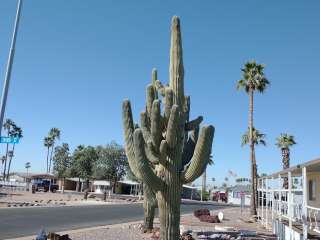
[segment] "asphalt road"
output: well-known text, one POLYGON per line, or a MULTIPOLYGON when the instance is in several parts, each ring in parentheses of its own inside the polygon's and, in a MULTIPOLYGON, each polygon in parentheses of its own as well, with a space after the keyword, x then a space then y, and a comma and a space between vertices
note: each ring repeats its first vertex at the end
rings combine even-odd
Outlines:
MULTIPOLYGON (((121 205, 102 205, 80 206, 74 206, 30 208, 10 208, 0 209, 0 239, 13 238, 34 235, 36 235, 42 227, 47 231, 59 232, 60 231, 112 224, 143 220, 143 213, 142 204, 135 204, 121 205)), ((203 206, 196 204, 189 203, 181 205, 181 213, 189 213, 203 206)), ((227 205, 217 204, 206 204, 206 208, 213 210, 216 209, 220 209, 228 207, 227 205)))

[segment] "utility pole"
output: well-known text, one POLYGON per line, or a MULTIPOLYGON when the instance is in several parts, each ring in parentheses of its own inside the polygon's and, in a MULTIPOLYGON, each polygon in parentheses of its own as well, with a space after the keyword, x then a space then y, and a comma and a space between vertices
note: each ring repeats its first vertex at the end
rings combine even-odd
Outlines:
POLYGON ((4 83, 3 88, 0 105, 0 135, 1 137, 1 133, 5 111, 9 86, 11 75, 13 62, 15 50, 16 40, 17 34, 20 18, 21 8, 22 4, 22 0, 19 0, 16 15, 15 21, 13 34, 9 54, 6 71, 4 83))

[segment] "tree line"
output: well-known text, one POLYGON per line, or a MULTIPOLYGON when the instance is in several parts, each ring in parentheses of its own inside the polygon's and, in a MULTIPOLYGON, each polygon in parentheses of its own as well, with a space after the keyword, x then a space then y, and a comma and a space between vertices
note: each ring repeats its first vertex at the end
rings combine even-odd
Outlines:
MULTIPOLYGON (((270 81, 266 77, 264 72, 265 66, 264 64, 259 64, 254 61, 248 61, 241 70, 242 74, 242 78, 237 82, 237 90, 244 90, 248 94, 249 98, 249 107, 248 130, 242 136, 242 146, 249 145, 250 149, 250 154, 251 190, 251 195, 250 210, 251 216, 256 216, 257 212, 257 188, 258 174, 256 157, 255 152, 255 146, 260 145, 266 145, 265 139, 266 135, 255 128, 253 120, 254 106, 254 92, 264 93, 270 84, 270 81)), ((287 133, 281 133, 276 139, 275 145, 281 150, 282 156, 283 169, 286 169, 290 167, 290 147, 296 144, 294 136, 287 133)), ((285 177, 284 182, 284 187, 287 188, 288 186, 288 181, 285 177)))
MULTIPOLYGON (((2 179, 5 180, 9 180, 9 177, 13 158, 14 156, 16 143, 6 143, 6 150, 5 154, 1 158, 2 169, 3 169, 2 175, 2 179)), ((7 137, 13 137, 21 139, 23 137, 23 133, 22 128, 17 125, 14 121, 10 119, 6 119, 3 125, 3 127, 6 133, 7 137)))
POLYGON ((117 182, 125 177, 128 167, 128 162, 125 153, 124 148, 114 141, 106 145, 100 145, 95 147, 80 145, 71 153, 68 143, 63 143, 55 147, 52 158, 53 162, 53 172, 58 178, 62 180, 62 190, 64 190, 64 183, 66 178, 71 177, 75 177, 86 181, 86 185, 88 188, 90 180, 107 180, 111 182, 113 190, 114 191, 117 182))

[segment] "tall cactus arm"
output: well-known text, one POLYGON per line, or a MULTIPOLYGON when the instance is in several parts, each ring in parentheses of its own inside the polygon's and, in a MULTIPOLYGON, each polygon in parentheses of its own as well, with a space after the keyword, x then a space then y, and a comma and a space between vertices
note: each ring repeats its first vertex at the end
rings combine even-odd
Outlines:
POLYGON ((183 56, 182 43, 180 25, 180 21, 178 17, 174 16, 172 20, 171 31, 171 39, 170 58, 169 77, 170 75, 169 87, 173 90, 174 94, 174 100, 173 102, 179 106, 180 110, 182 110, 184 103, 185 98, 184 95, 184 77, 183 56))
POLYGON ((155 95, 154 88, 152 84, 150 84, 147 86, 147 90, 146 105, 147 111, 149 118, 151 115, 153 101, 155 100, 155 95))
POLYGON ((185 131, 189 131, 193 130, 197 127, 199 127, 199 126, 203 120, 203 118, 204 117, 200 116, 195 119, 186 123, 185 126, 185 131))
POLYGON ((140 115, 141 131, 142 129, 143 135, 145 142, 148 142, 151 137, 150 128, 149 130, 149 125, 148 121, 147 114, 146 112, 141 112, 140 115))
POLYGON ((164 97, 165 95, 166 87, 164 86, 163 85, 160 80, 156 80, 154 84, 156 89, 160 94, 160 95, 164 97))
POLYGON ((172 89, 168 88, 167 88, 165 92, 165 100, 164 105, 165 103, 164 115, 167 122, 170 116, 171 110, 171 109, 173 105, 173 93, 172 89))
POLYGON ((178 107, 177 105, 173 105, 172 110, 171 108, 170 118, 169 118, 167 130, 166 135, 166 140, 169 147, 172 148, 175 146, 177 139, 177 130, 178 130, 177 126, 179 122, 179 112, 178 107))
POLYGON ((183 166, 190 163, 191 159, 192 159, 197 142, 198 138, 199 131, 199 127, 195 128, 197 129, 192 130, 192 132, 190 133, 186 143, 185 143, 182 156, 182 164, 183 166))
POLYGON ((152 164, 159 164, 159 163, 163 165, 165 164, 166 154, 166 145, 162 143, 164 142, 165 143, 164 139, 161 143, 159 151, 156 151, 152 142, 150 140, 147 144, 147 147, 145 148, 145 152, 148 159, 152 164))
POLYGON ((150 142, 149 140, 145 146, 145 150, 146 156, 151 163, 154 164, 159 164, 160 160, 159 157, 159 153, 156 152, 153 145, 152 141, 150 139, 150 142))
POLYGON ((158 99, 158 95, 155 84, 157 79, 157 69, 153 68, 152 71, 152 84, 154 89, 155 99, 158 99))
POLYGON ((205 126, 201 129, 200 133, 193 156, 191 160, 191 163, 189 167, 182 175, 182 180, 184 183, 188 183, 192 182, 200 176, 203 172, 205 168, 205 167, 208 163, 211 152, 212 145, 214 134, 214 127, 212 126, 205 126))
POLYGON ((159 160, 160 158, 160 163, 163 165, 165 165, 166 157, 167 157, 167 153, 168 149, 167 148, 167 144, 166 140, 162 140, 160 146, 160 155, 159 160))
POLYGON ((184 111, 186 115, 186 119, 189 120, 190 106, 190 96, 185 96, 183 111, 184 111))
POLYGON ((155 192, 160 190, 163 186, 164 182, 155 174, 146 156, 145 151, 145 146, 144 148, 145 143, 143 137, 142 132, 139 128, 134 131, 134 147, 135 159, 137 170, 143 181, 145 183, 152 188, 155 192))
POLYGON ((160 100, 155 100, 153 103, 152 107, 151 122, 151 137, 153 145, 157 150, 160 146, 161 138, 162 138, 161 119, 161 113, 160 104, 160 100))
POLYGON ((122 111, 124 133, 125 137, 125 149, 129 164, 130 167, 134 175, 139 179, 141 179, 141 177, 137 168, 137 166, 135 162, 134 143, 134 138, 133 140, 134 133, 135 127, 134 129, 134 124, 132 114, 131 105, 129 100, 125 100, 123 103, 122 107, 123 113, 122 111))

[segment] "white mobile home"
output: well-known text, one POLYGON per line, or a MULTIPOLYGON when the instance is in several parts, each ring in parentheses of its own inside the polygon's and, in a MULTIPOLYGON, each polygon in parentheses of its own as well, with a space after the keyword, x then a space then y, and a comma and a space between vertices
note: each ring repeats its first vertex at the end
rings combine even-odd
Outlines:
POLYGON ((250 206, 251 198, 251 192, 250 185, 238 185, 228 188, 228 203, 232 204, 241 205, 241 202, 243 198, 243 204, 246 206, 250 206))
POLYGON ((294 239, 320 239, 320 159, 316 159, 284 170, 259 179, 258 194, 258 218, 261 224, 267 228, 271 228, 276 235, 281 239, 289 240, 294 239), (288 184, 283 184, 287 181, 288 184))

